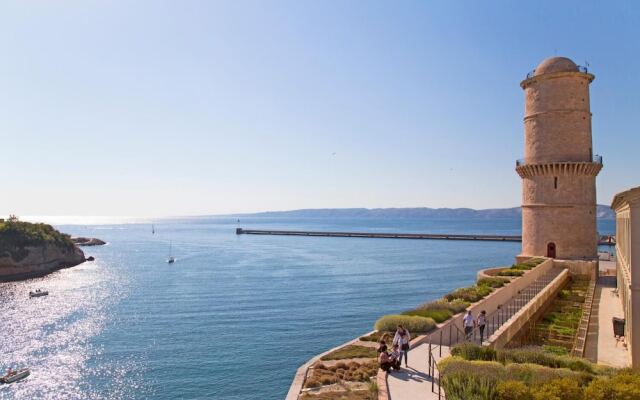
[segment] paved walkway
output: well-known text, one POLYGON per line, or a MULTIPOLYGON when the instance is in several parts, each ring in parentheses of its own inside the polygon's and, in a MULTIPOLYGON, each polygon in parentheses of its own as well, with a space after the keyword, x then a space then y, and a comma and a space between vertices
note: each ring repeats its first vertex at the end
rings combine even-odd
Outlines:
POLYGON ((600 277, 597 284, 594 296, 594 300, 585 349, 585 358, 600 364, 616 367, 625 367, 629 366, 629 357, 628 352, 622 341, 616 340, 613 333, 612 318, 617 317, 624 318, 622 306, 620 299, 615 291, 616 286, 615 281, 615 277, 600 277))
MULTIPOLYGON (((428 353, 429 345, 425 343, 417 346, 409 352, 409 367, 403 366, 401 370, 391 372, 388 376, 388 386, 391 400, 427 400, 438 399, 437 393, 432 393, 431 388, 431 377, 429 376, 428 363, 429 355, 428 353)), ((442 358, 449 356, 449 348, 443 345, 442 354, 442 358)), ((436 354, 436 361, 440 361, 440 357, 436 354)))

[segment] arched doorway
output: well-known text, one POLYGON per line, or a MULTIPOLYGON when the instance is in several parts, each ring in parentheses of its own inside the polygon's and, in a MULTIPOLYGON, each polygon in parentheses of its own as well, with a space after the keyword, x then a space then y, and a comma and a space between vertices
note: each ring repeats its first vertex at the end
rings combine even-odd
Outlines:
POLYGON ((555 243, 551 242, 547 244, 547 257, 551 258, 555 258, 556 256, 556 247, 555 243))

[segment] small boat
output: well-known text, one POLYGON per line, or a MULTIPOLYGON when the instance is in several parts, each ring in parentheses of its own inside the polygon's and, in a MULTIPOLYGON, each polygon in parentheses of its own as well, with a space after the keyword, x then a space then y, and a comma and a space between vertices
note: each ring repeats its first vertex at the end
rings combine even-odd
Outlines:
POLYGON ((50 293, 48 291, 44 291, 40 289, 35 290, 37 291, 30 291, 29 294, 30 297, 37 297, 46 296, 50 293))
POLYGON ((5 375, 1 376, 0 377, 0 382, 7 384, 15 382, 25 378, 30 375, 30 371, 29 368, 25 368, 15 371, 9 370, 5 375))

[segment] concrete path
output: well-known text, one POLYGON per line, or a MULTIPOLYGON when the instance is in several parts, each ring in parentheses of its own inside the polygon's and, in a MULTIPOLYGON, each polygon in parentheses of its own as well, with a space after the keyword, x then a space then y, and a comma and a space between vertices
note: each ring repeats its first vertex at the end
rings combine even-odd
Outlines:
MULTIPOLYGON (((409 357, 409 363, 408 367, 402 366, 402 370, 389 373, 388 378, 388 386, 391 400, 438 400, 438 393, 432 393, 432 385, 428 367, 429 351, 429 345, 425 343, 417 346, 408 353, 409 357)), ((436 353, 435 355, 437 361, 450 355, 449 347, 443 346, 441 359, 436 353)))
POLYGON ((627 348, 624 346, 622 341, 618 340, 614 337, 612 322, 613 317, 625 318, 620 299, 615 291, 616 286, 615 281, 615 277, 600 277, 597 283, 594 297, 594 301, 585 350, 585 358, 598 363, 619 368, 629 366, 629 357, 627 348))

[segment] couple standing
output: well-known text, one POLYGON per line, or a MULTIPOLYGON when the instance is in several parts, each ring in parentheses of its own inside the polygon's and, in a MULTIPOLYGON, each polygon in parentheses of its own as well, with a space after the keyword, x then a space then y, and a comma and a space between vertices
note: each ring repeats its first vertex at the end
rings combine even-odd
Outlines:
POLYGON ((486 325, 486 311, 482 310, 476 320, 473 316, 471 310, 468 310, 466 314, 463 319, 464 331, 466 340, 471 340, 472 333, 476 325, 479 329, 480 335, 480 343, 482 343, 484 339, 484 332, 486 325))

